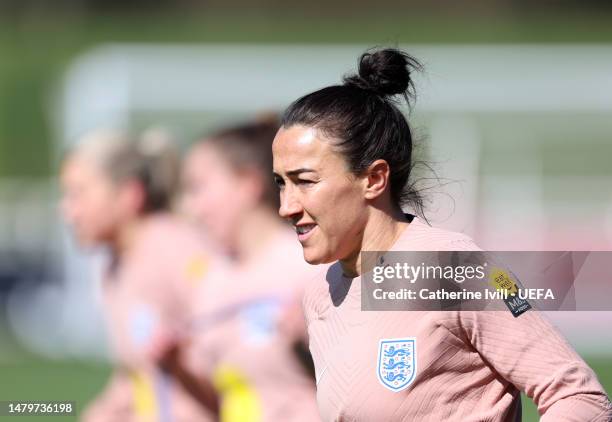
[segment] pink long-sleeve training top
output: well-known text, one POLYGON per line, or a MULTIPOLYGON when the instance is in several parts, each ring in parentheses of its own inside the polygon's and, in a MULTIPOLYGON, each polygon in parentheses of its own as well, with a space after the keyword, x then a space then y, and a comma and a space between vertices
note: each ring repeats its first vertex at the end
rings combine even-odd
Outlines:
POLYGON ((261 421, 312 422, 320 420, 316 403, 314 380, 300 361, 296 348, 299 340, 306 342, 306 330, 301 304, 304 285, 310 282, 319 270, 304 262, 300 246, 295 240, 295 233, 284 229, 274 235, 267 247, 263 248, 248 263, 217 272, 203 283, 198 299, 198 316, 192 324, 194 338, 188 359, 193 372, 207 373, 220 391, 222 399, 221 420, 236 421, 261 421))
POLYGON ((88 408, 81 418, 87 422, 109 421, 113 420, 147 422, 185 422, 214 420, 211 414, 186 391, 179 382, 160 369, 152 359, 149 349, 156 335, 165 330, 171 332, 182 329, 192 317, 191 304, 194 296, 214 264, 210 250, 190 226, 176 217, 166 214, 149 217, 144 223, 132 248, 113 271, 108 271, 102 285, 102 301, 116 369, 106 388, 88 408))
MULTIPOLYGON (((612 416, 609 399, 595 374, 544 316, 532 309, 515 318, 509 311, 383 311, 361 311, 361 279, 344 277, 338 262, 324 270, 305 294, 304 306, 317 381, 317 401, 324 421, 518 421, 521 417, 520 390, 536 403, 542 421, 610 421, 612 416)), ((480 250, 470 238, 462 234, 430 227, 415 216, 391 250, 398 251, 459 251, 480 250)))

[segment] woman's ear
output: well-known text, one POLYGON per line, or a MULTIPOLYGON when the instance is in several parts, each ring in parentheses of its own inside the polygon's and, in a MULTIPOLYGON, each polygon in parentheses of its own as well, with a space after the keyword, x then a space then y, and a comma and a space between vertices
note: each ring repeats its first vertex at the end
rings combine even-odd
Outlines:
POLYGON ((146 202, 146 193, 144 187, 140 181, 134 179, 123 182, 118 189, 117 201, 117 205, 121 207, 121 212, 125 215, 130 217, 141 214, 145 210, 146 202))
POLYGON ((240 170, 239 178, 240 180, 240 188, 246 203, 250 204, 253 208, 259 204, 264 200, 265 190, 265 185, 266 181, 262 175, 260 170, 254 167, 247 167, 240 170))
POLYGON ((390 168, 387 162, 381 158, 372 162, 367 169, 365 175, 365 187, 364 198, 371 200, 376 199, 384 193, 390 183, 389 181, 390 175, 390 168))

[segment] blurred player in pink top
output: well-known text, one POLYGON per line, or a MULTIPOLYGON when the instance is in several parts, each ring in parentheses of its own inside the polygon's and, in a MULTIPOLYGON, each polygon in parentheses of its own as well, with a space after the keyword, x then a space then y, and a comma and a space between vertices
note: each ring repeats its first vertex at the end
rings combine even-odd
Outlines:
POLYGON ((86 422, 109 421, 211 421, 209 412, 149 357, 149 349, 156 333, 177 330, 190 320, 190 299, 197 290, 210 265, 209 255, 201 240, 192 228, 169 212, 178 179, 178 164, 176 155, 159 135, 151 134, 136 142, 119 133, 101 131, 86 136, 66 158, 60 174, 63 192, 62 208, 66 219, 72 227, 79 243, 85 247, 107 247, 110 256, 101 287, 103 305, 112 345, 115 368, 106 388, 84 412, 82 418, 86 422))
POLYGON ((411 127, 394 102, 396 95, 409 99, 414 95, 411 72, 420 66, 413 58, 395 49, 385 49, 362 54, 358 74, 344 78, 344 84, 327 87, 298 99, 286 111, 273 145, 274 171, 281 190, 280 214, 293 223, 306 261, 314 264, 331 263, 307 291, 304 303, 317 380, 317 398, 324 421, 520 421, 520 390, 533 399, 544 421, 608 421, 612 415, 609 399, 592 371, 541 313, 530 310, 515 318, 509 311, 361 312, 361 251, 448 251, 479 250, 468 236, 429 227, 421 218, 403 213, 402 206, 409 205, 422 216, 422 199, 409 177, 413 167, 411 127))
POLYGON ((315 397, 314 377, 308 370, 308 360, 312 364, 307 348, 306 331, 301 306, 303 287, 316 273, 317 269, 303 262, 300 246, 295 243, 293 231, 277 214, 278 192, 272 173, 271 144, 279 125, 275 118, 245 124, 220 131, 198 142, 187 155, 184 171, 185 207, 198 220, 229 259, 231 267, 228 274, 207 280, 199 297, 199 318, 193 321, 194 340, 188 354, 194 358, 192 368, 195 373, 206 372, 218 390, 221 397, 220 419, 225 422, 276 421, 319 421, 315 397))

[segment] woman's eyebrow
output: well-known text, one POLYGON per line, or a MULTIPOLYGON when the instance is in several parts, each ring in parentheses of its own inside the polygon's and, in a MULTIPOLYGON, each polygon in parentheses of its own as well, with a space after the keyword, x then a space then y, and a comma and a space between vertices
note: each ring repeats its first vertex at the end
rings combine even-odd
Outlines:
POLYGON ((298 168, 300 169, 291 170, 286 172, 287 175, 290 176, 294 176, 298 175, 302 173, 316 173, 316 171, 312 169, 304 168, 298 168))

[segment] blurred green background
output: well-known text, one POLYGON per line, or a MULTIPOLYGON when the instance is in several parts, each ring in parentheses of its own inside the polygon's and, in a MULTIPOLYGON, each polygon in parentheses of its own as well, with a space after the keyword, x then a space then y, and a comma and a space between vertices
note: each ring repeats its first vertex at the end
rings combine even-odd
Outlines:
POLYGON ((129 1, 118 2, 36 1, 4 1, 0 9, 0 176, 38 177, 48 175, 51 169, 50 154, 51 124, 48 113, 50 97, 54 85, 71 59, 95 45, 106 42, 196 43, 219 42, 266 43, 360 43, 372 45, 407 43, 612 43, 612 7, 603 8, 608 2, 580 2, 579 6, 566 2, 543 2, 539 7, 531 2, 436 2, 436 7, 423 2, 382 1, 374 8, 349 2, 339 2, 334 7, 324 2, 235 2, 223 5, 213 3, 179 2, 173 7, 161 1, 157 8, 149 3, 129 1))
MULTIPOLYGON (((116 1, 16 1, 0 1, 0 178, 47 179, 54 171, 53 136, 51 100, 58 82, 70 61, 93 46, 109 42, 178 43, 355 43, 377 45, 408 43, 414 44, 493 43, 612 43, 612 3, 604 1, 545 1, 445 1, 439 2, 382 0, 375 3, 340 1, 333 3, 317 0, 308 2, 254 1, 215 2, 179 1, 174 2, 116 1)), ((19 346, 6 329, 0 329, 0 400, 72 400, 81 408, 102 387, 110 369, 105 364, 80 361, 49 360, 38 357, 19 346)), ((608 391, 612 390, 612 360, 595 356, 585 356, 608 391)), ((537 413, 529 400, 524 400, 525 421, 537 421, 537 413)))

